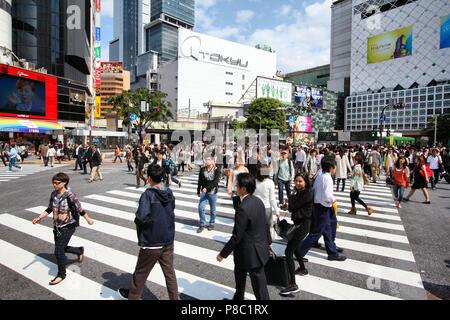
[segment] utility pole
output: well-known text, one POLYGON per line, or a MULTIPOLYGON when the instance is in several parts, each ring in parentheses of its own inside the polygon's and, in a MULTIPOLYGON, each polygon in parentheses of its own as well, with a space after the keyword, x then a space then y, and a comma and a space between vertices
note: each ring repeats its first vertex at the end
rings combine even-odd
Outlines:
POLYGON ((434 139, 434 144, 436 148, 437 145, 437 127, 438 115, 434 115, 433 117, 435 122, 434 139))
POLYGON ((94 124, 94 99, 91 97, 90 96, 87 100, 87 104, 89 105, 89 109, 90 113, 89 114, 89 142, 92 146, 92 128, 94 124))

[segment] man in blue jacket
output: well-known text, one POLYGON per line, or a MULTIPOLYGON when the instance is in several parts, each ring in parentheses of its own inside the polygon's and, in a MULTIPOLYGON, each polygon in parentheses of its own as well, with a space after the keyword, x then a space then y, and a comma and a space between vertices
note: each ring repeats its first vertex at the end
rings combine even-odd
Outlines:
POLYGON ((138 244, 141 248, 139 254, 130 289, 118 288, 118 293, 122 298, 132 300, 138 300, 141 296, 147 279, 156 262, 159 262, 165 277, 170 300, 178 300, 178 289, 176 276, 173 264, 174 252, 175 226, 175 217, 174 213, 175 205, 175 199, 171 190, 165 187, 162 181, 164 174, 164 169, 157 165, 148 167, 148 181, 150 188, 145 191, 140 199, 138 209, 136 213, 135 223, 137 228, 138 244))

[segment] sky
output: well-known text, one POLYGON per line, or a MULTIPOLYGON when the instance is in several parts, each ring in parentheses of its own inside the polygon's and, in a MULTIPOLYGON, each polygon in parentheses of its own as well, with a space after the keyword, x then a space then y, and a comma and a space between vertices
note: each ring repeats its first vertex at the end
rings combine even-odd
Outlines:
MULTIPOLYGON (((284 73, 292 72, 330 63, 330 44, 331 6, 332 0, 196 0, 196 18, 194 31, 252 46, 259 44, 268 45, 277 52, 278 69, 284 73)), ((113 0, 102 0, 102 59, 107 61, 109 55, 108 44, 112 37, 113 0)))

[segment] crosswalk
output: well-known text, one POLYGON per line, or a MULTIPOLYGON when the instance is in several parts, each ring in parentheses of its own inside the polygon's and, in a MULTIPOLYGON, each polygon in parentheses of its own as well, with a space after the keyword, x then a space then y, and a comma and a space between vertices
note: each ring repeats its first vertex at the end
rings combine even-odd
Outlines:
POLYGON ((4 170, 0 171, 0 185, 5 184, 11 181, 16 181, 37 173, 46 171, 59 168, 59 167, 63 167, 66 165, 55 164, 54 167, 49 167, 51 166, 46 167, 42 165, 34 164, 24 164, 26 165, 19 164, 22 166, 22 170, 15 168, 10 173, 8 167, 4 167, 4 170))
MULTIPOLYGON (((63 299, 118 299, 116 289, 124 285, 123 281, 104 280, 106 273, 129 274, 133 272, 137 259, 136 233, 134 223, 134 214, 144 188, 124 187, 81 197, 82 206, 96 220, 93 226, 87 226, 82 218, 81 225, 72 239, 71 246, 85 246, 87 258, 83 265, 75 264, 69 268, 68 277, 60 286, 48 287, 48 280, 56 274, 56 266, 52 256, 53 241, 52 228, 50 218, 39 225, 32 225, 29 220, 36 214, 45 210, 45 202, 21 212, 0 214, 0 264, 14 271, 63 299), (33 244, 17 243, 17 233, 31 237, 33 244), (45 259, 36 247, 49 253, 45 259)), ((392 203, 391 190, 382 184, 372 184, 360 195, 376 212, 370 217, 358 206, 358 216, 349 216, 346 212, 351 208, 348 187, 345 192, 335 192, 340 212, 336 243, 343 248, 348 259, 344 262, 328 261, 326 253, 318 249, 311 250, 307 255, 309 276, 295 276, 301 292, 291 299, 381 300, 426 299, 421 278, 397 209, 392 203)), ((220 263, 215 260, 218 253, 230 237, 234 223, 234 212, 231 201, 222 187, 218 195, 216 230, 196 234, 198 222, 196 186, 197 178, 194 174, 181 177, 182 187, 174 186, 172 190, 176 198, 176 218, 175 267, 180 291, 186 299, 217 300, 232 298, 234 291, 233 261, 232 256, 220 263)), ((150 299, 167 299, 164 276, 158 264, 148 278, 147 287, 151 293, 146 296, 150 299)), ((275 239, 273 249, 281 256, 286 244, 280 239, 275 239)), ((269 291, 272 299, 286 299, 278 295, 279 288, 270 286, 269 291)), ((256 299, 249 284, 246 290, 246 300, 256 299)))

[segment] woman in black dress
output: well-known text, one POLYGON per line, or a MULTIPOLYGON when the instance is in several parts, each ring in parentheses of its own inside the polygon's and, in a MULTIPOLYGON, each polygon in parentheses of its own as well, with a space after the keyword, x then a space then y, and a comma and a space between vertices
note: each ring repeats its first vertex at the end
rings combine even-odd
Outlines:
POLYGON ((403 199, 405 202, 409 201, 412 196, 416 190, 421 189, 424 195, 425 199, 424 204, 431 204, 427 188, 430 177, 427 172, 426 164, 426 160, 423 154, 417 157, 417 164, 413 170, 414 182, 411 188, 411 190, 407 197, 403 199))

